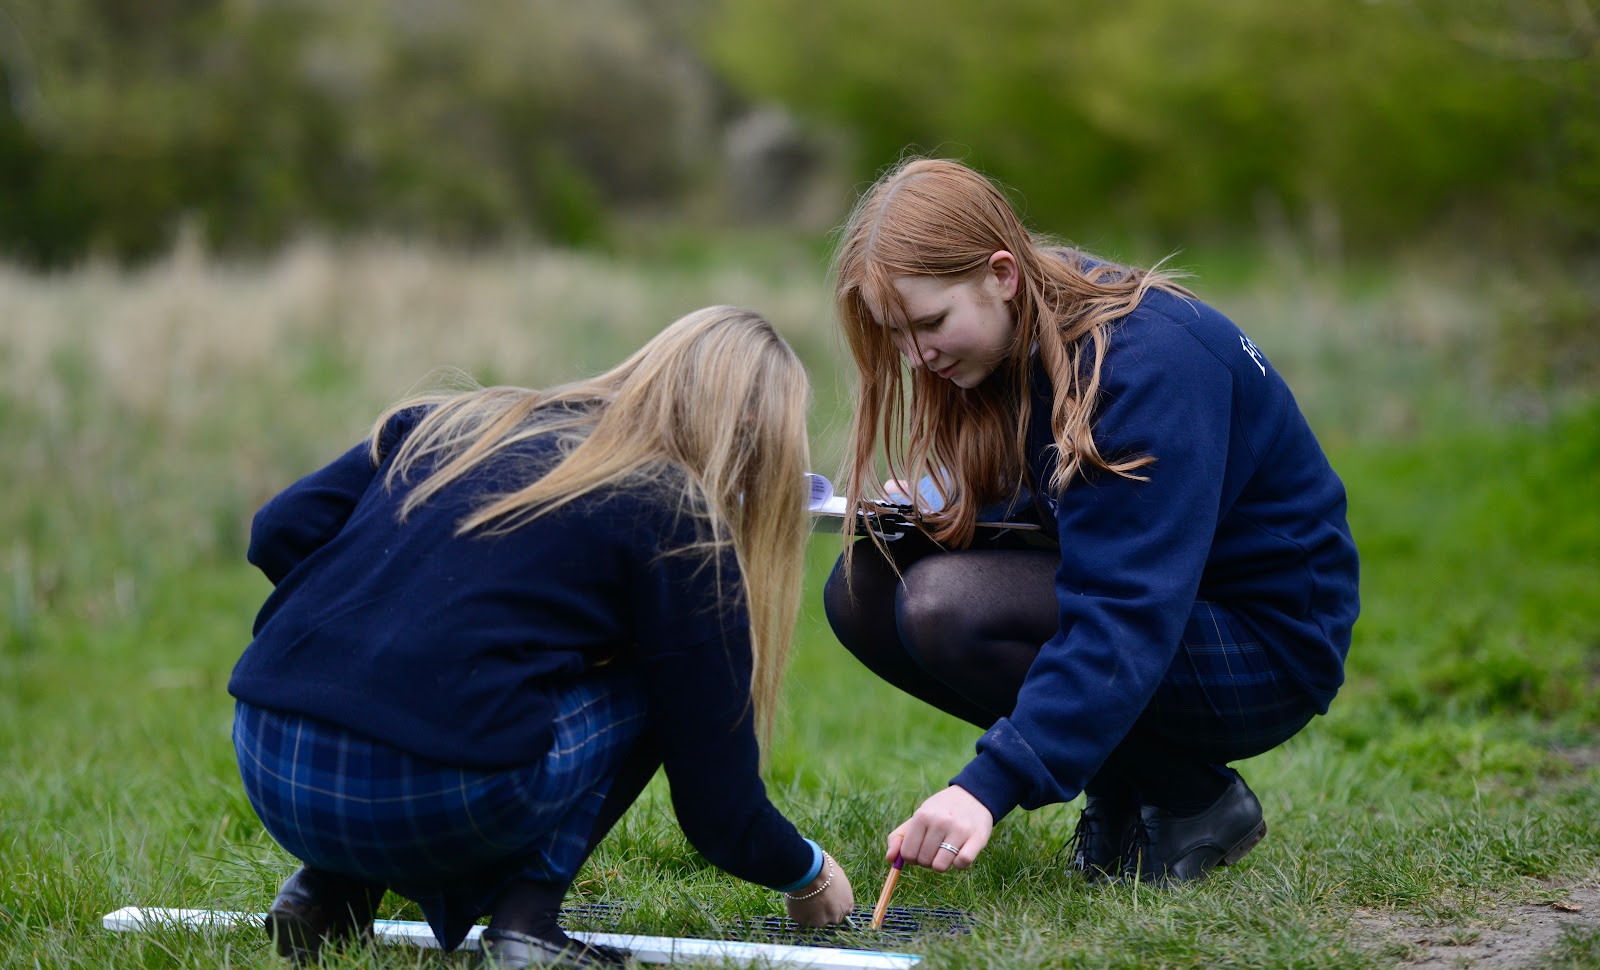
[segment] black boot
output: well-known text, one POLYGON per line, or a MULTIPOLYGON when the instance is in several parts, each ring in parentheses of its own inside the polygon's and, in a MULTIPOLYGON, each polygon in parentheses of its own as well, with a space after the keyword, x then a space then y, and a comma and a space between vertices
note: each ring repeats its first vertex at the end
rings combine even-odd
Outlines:
POLYGON ((1140 819, 1139 807, 1131 797, 1086 795, 1085 804, 1070 844, 1071 850, 1070 868, 1081 873, 1089 883, 1099 883, 1120 876, 1140 819))
POLYGON ((552 934, 536 935, 492 927, 484 929, 479 942, 485 964, 498 970, 519 970, 523 968, 548 966, 566 968, 610 968, 627 966, 628 956, 621 950, 596 944, 587 944, 572 939, 559 930, 552 934))
POLYGON ((283 883, 264 920, 268 937, 275 942, 278 954, 300 965, 315 963, 324 944, 359 938, 371 939, 376 908, 386 889, 308 867, 301 867, 283 883))
POLYGON ((568 887, 563 883, 524 881, 512 882, 497 898, 492 919, 480 937, 480 950, 486 964, 499 970, 544 966, 587 968, 618 967, 627 965, 627 954, 611 947, 587 944, 571 939, 559 926, 557 919, 568 887))
POLYGON ((1266 828, 1260 803, 1241 777, 1234 780, 1210 806, 1192 815, 1179 815, 1147 804, 1140 809, 1141 826, 1125 864, 1130 871, 1137 871, 1141 880, 1167 884, 1203 879, 1213 868, 1235 863, 1250 851, 1265 836, 1266 828))

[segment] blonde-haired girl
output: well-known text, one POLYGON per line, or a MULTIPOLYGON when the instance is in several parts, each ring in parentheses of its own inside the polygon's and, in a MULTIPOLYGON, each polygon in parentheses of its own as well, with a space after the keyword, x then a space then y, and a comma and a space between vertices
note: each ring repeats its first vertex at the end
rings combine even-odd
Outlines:
POLYGON ((362 937, 386 888, 418 901, 442 947, 455 948, 482 914, 493 914, 480 944, 498 966, 619 963, 619 953, 571 941, 555 921, 578 866, 663 764, 682 830, 708 860, 736 876, 784 891, 790 916, 810 926, 843 920, 854 904, 848 879, 835 862, 769 804, 759 775, 760 743, 768 735, 794 623, 807 527, 800 492, 807 461, 805 414, 810 390, 800 361, 767 321, 749 310, 713 306, 682 317, 609 373, 545 391, 499 387, 408 400, 381 415, 367 441, 275 497, 255 517, 248 557, 275 583, 228 688, 237 699, 234 741, 247 794, 270 834, 305 865, 282 886, 266 921, 282 955, 314 961, 324 941, 362 937))
POLYGON ((829 618, 839 639, 869 668, 902 689, 984 729, 974 760, 888 837, 888 854, 941 871, 970 866, 1005 813, 1086 796, 1070 863, 1092 880, 1130 874, 1165 882, 1196 879, 1245 855, 1266 833, 1260 803, 1229 763, 1278 746, 1325 709, 1339 686, 1358 605, 1356 551, 1345 521, 1345 492, 1280 376, 1246 335, 1162 271, 1122 266, 1033 236, 992 181, 957 161, 911 158, 883 177, 860 199, 842 233, 835 261, 837 308, 859 375, 859 404, 848 498, 853 501, 917 478, 934 481, 942 504, 909 487, 927 532, 890 543, 863 539, 842 557, 824 593, 829 618), (1028 548, 974 524, 996 515, 1033 515, 1056 542, 1028 548))

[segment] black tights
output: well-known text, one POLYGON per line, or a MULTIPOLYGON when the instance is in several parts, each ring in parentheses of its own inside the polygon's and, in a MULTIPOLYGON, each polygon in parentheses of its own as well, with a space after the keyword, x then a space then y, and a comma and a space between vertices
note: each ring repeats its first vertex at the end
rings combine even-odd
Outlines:
MULTIPOLYGON (((920 533, 909 533, 887 545, 893 566, 869 539, 859 540, 838 562, 824 589, 824 607, 836 637, 859 661, 885 681, 947 713, 985 730, 1013 711, 1020 687, 1042 645, 1056 634, 1059 622, 1054 587, 1059 553, 1021 546, 945 552, 920 533), (850 583, 844 582, 846 555, 851 558, 850 583)), ((1089 794, 1122 800, 1131 797, 1184 814, 1212 804, 1233 776, 1225 769, 1136 728, 1115 749, 1086 789, 1089 794)))
POLYGON ((885 681, 943 711, 985 729, 1012 710, 1022 681, 1043 643, 1055 634, 1057 621, 1052 578, 1060 557, 1049 550, 997 549, 945 554, 922 534, 911 532, 890 543, 888 548, 905 581, 867 539, 857 543, 847 555, 853 558, 850 584, 844 582, 845 560, 842 556, 824 590, 825 611, 839 641, 866 666, 885 681))

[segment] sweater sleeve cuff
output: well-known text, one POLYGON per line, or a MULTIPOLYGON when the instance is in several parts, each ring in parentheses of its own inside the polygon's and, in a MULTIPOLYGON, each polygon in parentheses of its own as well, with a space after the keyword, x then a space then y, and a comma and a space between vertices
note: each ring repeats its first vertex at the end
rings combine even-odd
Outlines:
POLYGON ((960 787, 976 798, 990 813, 996 824, 1021 802, 1023 786, 993 757, 981 753, 971 760, 949 783, 960 787))
POLYGON ((772 887, 775 891, 786 893, 793 892, 806 886, 814 880, 821 871, 824 863, 824 854, 818 843, 808 838, 804 842, 811 848, 813 856, 812 862, 805 875, 795 882, 784 886, 772 887))

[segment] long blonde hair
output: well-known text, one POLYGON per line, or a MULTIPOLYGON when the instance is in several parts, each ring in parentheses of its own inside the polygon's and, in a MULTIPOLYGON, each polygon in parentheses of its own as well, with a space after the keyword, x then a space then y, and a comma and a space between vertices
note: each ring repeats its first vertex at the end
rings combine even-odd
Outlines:
POLYGON ((858 201, 841 231, 833 263, 837 311, 858 371, 854 448, 847 480, 847 500, 853 504, 883 488, 875 457, 881 437, 889 478, 909 479, 942 474, 948 495, 941 511, 923 511, 923 521, 937 541, 959 546, 970 544, 978 509, 1007 497, 1026 479, 1025 444, 1031 410, 1029 358, 1035 344, 1054 386, 1051 425, 1059 460, 1049 483, 1028 483, 1058 496, 1079 473, 1095 470, 1130 476, 1154 456, 1101 456, 1091 428, 1108 336, 1114 322, 1132 311, 1152 287, 1188 296, 1172 272, 1094 262, 1030 233, 1000 190, 987 178, 958 161, 910 157, 879 179, 858 201), (918 367, 907 387, 888 323, 905 328, 907 313, 893 280, 902 276, 933 276, 953 283, 976 278, 988 269, 990 256, 1001 249, 1014 255, 1021 280, 1011 304, 1017 326, 1003 362, 989 380, 965 390, 918 367))
POLYGON ((730 548, 741 572, 753 657, 751 698, 763 746, 770 737, 799 603, 803 555, 808 533, 802 479, 808 465, 806 414, 811 390, 802 363, 772 325, 753 310, 715 305, 679 318, 618 366, 598 376, 543 391, 509 386, 415 397, 392 406, 373 426, 372 457, 380 462, 382 430, 395 414, 414 407, 430 410, 395 453, 385 481, 391 487, 422 466, 430 469, 404 500, 402 517, 497 453, 536 436, 558 434, 562 457, 540 477, 515 491, 493 496, 461 521, 457 532, 506 533, 602 488, 657 489, 683 513, 700 518, 703 542, 688 550, 697 562, 683 568, 714 567, 730 548))

